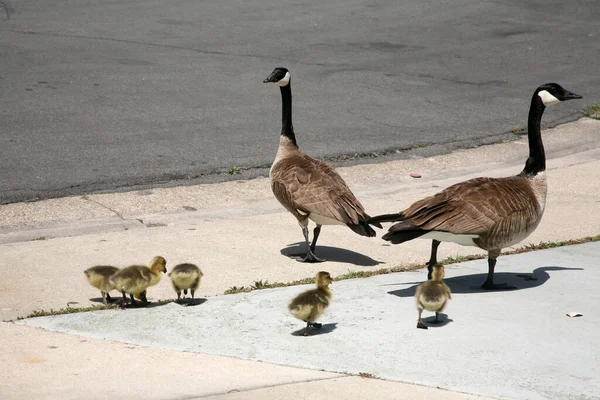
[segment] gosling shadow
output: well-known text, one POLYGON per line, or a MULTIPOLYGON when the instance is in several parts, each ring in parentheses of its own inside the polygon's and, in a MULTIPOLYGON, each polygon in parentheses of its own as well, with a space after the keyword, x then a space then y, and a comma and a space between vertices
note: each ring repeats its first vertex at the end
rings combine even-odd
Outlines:
POLYGON ((174 300, 173 303, 179 305, 183 307, 191 307, 200 305, 207 301, 207 299, 205 298, 195 298, 193 299, 189 298, 185 298, 180 301, 174 300))
MULTIPOLYGON (((348 263, 360 266, 375 266, 383 263, 363 254, 349 250, 335 247, 325 246, 316 246, 315 255, 320 258, 324 258, 326 261, 348 263)), ((296 258, 299 256, 304 256, 306 253, 306 246, 304 242, 298 242, 287 245, 284 249, 279 250, 281 254, 290 258, 296 258)))
MULTIPOLYGON (((337 323, 330 323, 326 324, 323 324, 321 328, 317 329, 313 327, 309 328, 309 336, 316 336, 330 333, 336 329, 337 327, 337 323)), ((305 327, 304 327, 300 329, 295 331, 290 335, 297 336, 303 336, 305 329, 305 327)))
MULTIPOLYGON (((580 270, 584 268, 572 268, 556 266, 537 267, 531 274, 525 273, 494 272, 494 283, 506 283, 514 288, 506 291, 511 291, 527 289, 531 289, 542 285, 551 278, 547 271, 580 270)), ((460 294, 475 293, 482 293, 497 292, 494 290, 485 290, 480 287, 487 278, 487 273, 476 274, 451 277, 443 280, 450 289, 452 293, 460 294)), ((400 297, 414 297, 417 287, 426 281, 426 272, 423 275, 424 280, 419 282, 410 282, 404 284, 412 286, 388 292, 390 294, 400 297)))
POLYGON ((440 313, 438 318, 438 322, 436 324, 435 320, 435 316, 431 316, 426 318, 422 318, 422 320, 428 327, 429 328, 439 328, 444 326, 454 321, 448 317, 445 313, 440 313))

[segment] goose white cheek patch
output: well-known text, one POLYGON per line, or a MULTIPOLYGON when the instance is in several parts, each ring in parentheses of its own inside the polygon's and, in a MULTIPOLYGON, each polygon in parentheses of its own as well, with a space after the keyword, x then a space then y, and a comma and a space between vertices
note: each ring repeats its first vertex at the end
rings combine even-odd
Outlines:
POLYGON ((277 85, 282 86, 282 87, 288 85, 290 80, 290 78, 291 76, 289 72, 286 72, 285 76, 279 81, 278 80, 277 85))
POLYGON ((538 95, 542 101, 545 106, 550 106, 556 104, 560 102, 561 101, 547 91, 543 90, 538 93, 538 95))

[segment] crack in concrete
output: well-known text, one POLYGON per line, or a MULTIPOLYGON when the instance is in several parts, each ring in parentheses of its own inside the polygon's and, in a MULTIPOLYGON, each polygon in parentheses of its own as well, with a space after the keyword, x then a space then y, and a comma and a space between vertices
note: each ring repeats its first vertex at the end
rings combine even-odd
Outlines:
POLYGON ((129 220, 125 218, 124 218, 122 214, 115 210, 114 210, 107 206, 95 200, 91 199, 87 196, 82 196, 83 199, 87 201, 89 201, 98 205, 108 210, 116 215, 122 220, 129 220))
POLYGON ((14 7, 11 4, 8 0, 1 0, 0 3, 0 4, 4 10, 6 17, 7 21, 11 19, 11 15, 15 13, 14 7))
POLYGON ((99 40, 156 47, 180 50, 184 50, 202 54, 253 58, 269 60, 273 60, 291 62, 303 65, 327 67, 351 67, 350 65, 344 64, 308 63, 303 61, 290 58, 286 58, 263 55, 259 55, 243 53, 238 53, 209 50, 205 50, 183 46, 142 42, 125 39, 110 38, 78 35, 62 34, 46 32, 27 31, 15 30, 2 30, 5 31, 22 34, 36 35, 56 37, 73 38, 93 40, 99 40))
MULTIPOLYGON (((348 378, 355 376, 353 375, 339 372, 323 371, 334 374, 338 374, 339 376, 320 378, 309 379, 289 382, 271 385, 266 385, 244 389, 232 389, 226 392, 222 392, 214 393, 193 397, 186 397, 185 400, 190 399, 199 399, 216 396, 222 396, 233 393, 246 393, 265 389, 302 384, 312 382, 316 382, 348 378)), ((284 365, 284 367, 293 368, 299 368, 294 366, 284 365)))

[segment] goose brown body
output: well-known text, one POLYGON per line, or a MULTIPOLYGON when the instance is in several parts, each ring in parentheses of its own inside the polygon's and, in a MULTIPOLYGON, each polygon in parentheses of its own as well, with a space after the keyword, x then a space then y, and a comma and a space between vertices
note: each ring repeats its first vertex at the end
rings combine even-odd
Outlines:
POLYGON ((376 232, 364 222, 369 218, 361 204, 338 173, 324 162, 313 158, 305 154, 296 147, 286 137, 281 137, 278 155, 270 171, 271 184, 274 195, 282 205, 300 221, 308 218, 321 225, 330 224, 348 225, 352 229, 366 236, 374 236, 376 232))
POLYGON ((400 236, 395 237, 394 232, 415 230, 424 233, 421 237, 443 240, 446 233, 464 237, 465 241, 472 240, 472 244, 485 250, 498 250, 516 244, 528 237, 539 225, 545 209, 547 186, 545 173, 542 172, 533 176, 516 176, 501 178, 476 178, 453 185, 434 195, 415 202, 399 214, 406 220, 392 226, 383 238, 394 243, 399 243, 400 236))

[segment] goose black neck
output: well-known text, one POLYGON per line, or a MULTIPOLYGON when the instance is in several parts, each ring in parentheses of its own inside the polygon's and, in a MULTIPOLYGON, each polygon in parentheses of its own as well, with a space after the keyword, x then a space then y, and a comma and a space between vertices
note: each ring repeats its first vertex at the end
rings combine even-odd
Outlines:
POLYGON ((297 148, 297 145, 292 123, 292 104, 291 85, 291 81, 288 85, 280 87, 281 94, 282 100, 282 128, 281 135, 287 137, 297 148))
POLYGON ((545 107, 541 99, 536 92, 533 97, 531 103, 528 120, 528 132, 529 156, 521 175, 535 175, 546 170, 546 162, 544 149, 541 134, 541 120, 545 107))

